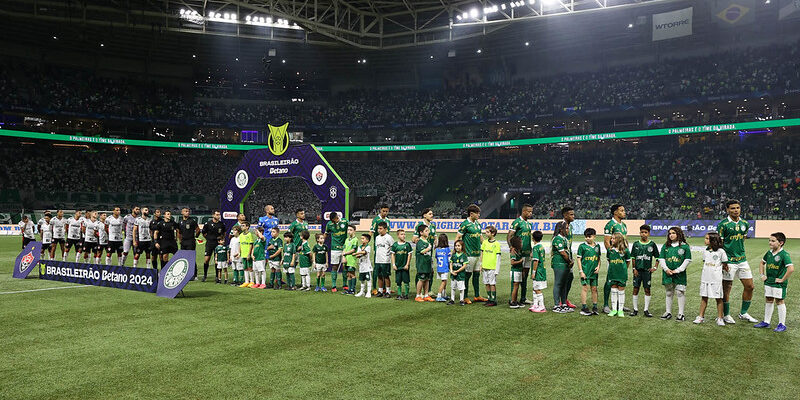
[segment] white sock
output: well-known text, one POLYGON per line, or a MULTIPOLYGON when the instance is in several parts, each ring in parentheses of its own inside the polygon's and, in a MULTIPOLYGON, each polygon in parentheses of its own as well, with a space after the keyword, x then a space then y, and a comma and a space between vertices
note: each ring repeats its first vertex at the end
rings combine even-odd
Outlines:
POLYGON ((63 252, 62 255, 62 262, 66 262, 67 252, 63 252))
POLYGON ((120 262, 120 266, 124 266, 128 256, 128 253, 123 253, 123 254, 122 258, 120 262))
POLYGON ((260 273, 256 272, 254 275, 254 282, 256 285, 260 285, 260 273))
POLYGON ((152 268, 152 260, 150 259, 146 259, 146 267, 148 268, 152 268))
POLYGON ((649 306, 651 298, 651 296, 647 295, 645 295, 644 299, 644 310, 647 311, 649 310, 649 306))
POLYGON ((464 290, 459 290, 460 301, 464 301, 465 295, 465 294, 464 290))
POLYGON ((110 265, 111 261, 111 257, 110 256, 106 256, 105 261, 105 265, 110 265))
POLYGON ((360 293, 365 293, 365 282, 367 281, 362 281, 361 284, 360 289, 360 293))
POLYGON ((372 285, 372 280, 370 279, 366 281, 366 284, 367 292, 369 292, 372 285))
POLYGON ((81 254, 79 251, 77 254, 76 252, 75 261, 76 263, 79 262, 79 257, 80 259, 81 254))
MULTIPOLYGON (((455 298, 455 288, 451 286, 451 300, 454 300, 455 298)), ((463 291, 461 296, 462 298, 463 300, 463 291)))
MULTIPOLYGON (((632 296, 633 308, 634 311, 638 311, 638 296, 637 294, 633 294, 632 296)), ((645 308, 646 310, 646 307, 645 308)))
POLYGON ((618 289, 618 301, 619 305, 618 306, 618 310, 622 311, 624 310, 625 298, 625 291, 621 289, 618 289))
POLYGON ((670 289, 671 290, 666 290, 666 295, 665 299, 666 305, 666 313, 671 313, 673 301, 674 291, 670 289))
POLYGON ((134 258, 133 261, 133 267, 136 268, 138 263, 138 259, 134 258))
POLYGON ((265 284, 267 277, 266 271, 262 271, 261 274, 261 284, 265 284))
POLYGON ((679 290, 677 291, 678 303, 678 310, 679 308, 678 314, 680 315, 684 315, 685 304, 686 302, 685 291, 679 290))
POLYGON ((384 288, 380 287, 377 289, 378 293, 382 293, 384 292, 384 288))
POLYGON ((612 312, 616 312, 618 308, 617 303, 618 305, 618 293, 617 289, 612 287, 610 293, 610 298, 611 308, 612 312))
POLYGON ((774 302, 772 303, 765 303, 765 311, 764 322, 768 323, 768 325, 771 321, 772 316, 774 308, 774 302))
POLYGON ((100 257, 96 257, 94 258, 95 264, 100 264, 100 257))
POLYGON ((786 319, 786 307, 785 303, 781 304, 778 304, 777 307, 779 319, 779 323, 785 325, 786 319))
POLYGON ((537 295, 538 303, 539 306, 543 308, 545 307, 544 298, 543 293, 541 293, 537 295))

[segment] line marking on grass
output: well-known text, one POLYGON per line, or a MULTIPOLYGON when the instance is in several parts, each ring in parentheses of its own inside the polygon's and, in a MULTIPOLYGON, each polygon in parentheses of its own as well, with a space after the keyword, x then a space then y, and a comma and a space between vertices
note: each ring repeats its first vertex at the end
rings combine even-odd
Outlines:
POLYGON ((36 289, 16 291, 2 292, 0 292, 0 295, 24 293, 42 291, 54 290, 76 288, 89 287, 93 285, 73 285, 71 286, 56 287, 36 289))

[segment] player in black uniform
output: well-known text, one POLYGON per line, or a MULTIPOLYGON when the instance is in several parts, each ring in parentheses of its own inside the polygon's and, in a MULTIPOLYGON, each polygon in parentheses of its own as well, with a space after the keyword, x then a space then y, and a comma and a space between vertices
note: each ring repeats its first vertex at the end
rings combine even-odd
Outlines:
POLYGON ((179 223, 179 234, 178 236, 180 243, 181 250, 196 250, 196 239, 200 234, 200 229, 196 219, 190 216, 190 209, 185 207, 182 210, 182 217, 179 223))
POLYGON ((178 223, 173 220, 170 211, 165 211, 164 214, 163 220, 156 225, 154 233, 154 240, 161 256, 162 266, 166 265, 169 260, 170 255, 175 253, 178 251, 176 238, 179 227, 178 223))
MULTIPOLYGON (((153 262, 153 267, 158 271, 160 256, 160 252, 158 242, 154 237, 153 241, 153 245, 151 249, 151 255, 153 262)), ((154 213, 153 218, 150 223, 150 233, 154 232, 157 228, 161 221, 163 221, 162 216, 162 212, 160 209, 156 209, 154 213)))
POLYGON ((215 248, 219 238, 224 238, 225 225, 221 220, 219 211, 215 210, 212 216, 212 220, 204 224, 202 231, 202 233, 205 239, 204 275, 202 281, 206 281, 210 258, 214 253, 215 248))

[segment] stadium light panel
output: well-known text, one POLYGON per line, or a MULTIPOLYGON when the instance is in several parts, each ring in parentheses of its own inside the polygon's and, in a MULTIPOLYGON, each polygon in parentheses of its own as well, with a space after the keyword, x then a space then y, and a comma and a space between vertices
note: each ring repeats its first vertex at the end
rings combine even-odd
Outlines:
POLYGON ((231 13, 230 15, 230 19, 232 20, 236 20, 237 18, 237 14, 235 13, 231 13))
POLYGON ((264 17, 261 17, 260 20, 262 23, 266 21, 266 23, 271 24, 272 24, 273 20, 272 17, 267 17, 265 21, 264 17))
POLYGON ((179 12, 181 14, 179 15, 184 15, 186 12, 186 10, 182 8, 181 8, 179 12))
POLYGON ((524 44, 525 46, 529 46, 530 43, 526 41, 524 44))
POLYGON ((251 16, 249 15, 245 17, 246 21, 249 21, 247 22, 251 21, 251 16))
POLYGON ((629 27, 629 29, 634 27, 634 24, 633 23, 629 23, 627 27, 628 29, 629 27))
POLYGON ((461 21, 462 20, 462 16, 461 15, 457 15, 456 17, 458 21, 461 21))
POLYGON ((533 5, 535 4, 535 0, 530 0, 528 1, 529 5, 533 5))
POLYGON ((477 18, 479 14, 478 9, 476 8, 474 8, 470 10, 470 17, 475 18, 477 18))
POLYGON ((481 54, 482 53, 482 49, 478 49, 476 52, 477 54, 481 54))
POLYGON ((506 8, 506 4, 501 4, 501 6, 500 6, 502 10, 505 10, 506 8))

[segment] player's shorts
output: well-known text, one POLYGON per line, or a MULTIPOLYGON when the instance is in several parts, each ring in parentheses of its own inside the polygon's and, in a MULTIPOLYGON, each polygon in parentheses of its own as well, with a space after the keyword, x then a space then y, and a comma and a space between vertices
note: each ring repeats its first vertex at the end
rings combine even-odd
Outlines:
POLYGON ((96 250, 97 251, 101 253, 106 250, 107 250, 109 246, 108 242, 104 243, 101 242, 96 250))
POLYGON ((42 243, 42 249, 45 250, 49 250, 51 246, 51 243, 42 243))
POLYGON ((211 257, 214 253, 215 246, 211 244, 212 242, 207 240, 204 252, 204 255, 208 257, 211 257))
POLYGON ((123 242, 121 241, 109 241, 107 248, 107 252, 112 253, 117 252, 118 254, 122 253, 123 249, 123 242))
POLYGON ((123 252, 127 254, 133 247, 133 239, 131 238, 125 238, 123 242, 123 252))
POLYGON ((596 287, 598 286, 598 277, 595 273, 590 275, 585 275, 588 277, 585 279, 580 279, 580 281, 581 285, 585 285, 596 287))
POLYGON ((623 287, 623 288, 627 286, 627 282, 626 281, 616 280, 610 280, 609 283, 613 286, 623 287))
POLYGON ((781 299, 785 299, 787 291, 787 287, 776 287, 765 285, 765 297, 770 298, 781 299))
POLYGON ((136 247, 135 245, 134 253, 137 254, 147 253, 147 254, 151 253, 152 249, 152 242, 150 241, 138 241, 138 245, 136 247))
POLYGON ((453 289, 461 291, 465 290, 465 283, 464 281, 453 280, 451 283, 453 289))
POLYGON ((296 267, 284 266, 284 271, 289 274, 294 274, 296 271, 296 267))
POLYGON ((66 249, 67 253, 74 245, 76 251, 78 252, 82 251, 81 243, 81 239, 67 239, 66 245, 66 249))
POLYGON ((300 275, 303 276, 309 275, 310 268, 308 268, 300 267, 299 270, 300 275))
POLYGON ((330 264, 333 266, 337 266, 341 264, 342 258, 342 250, 331 250, 330 255, 330 264))
POLYGON ((323 272, 327 271, 327 267, 329 267, 325 264, 319 264, 315 263, 314 266, 314 271, 317 272, 323 272))
POLYGON ((395 273, 395 279, 397 283, 397 284, 404 283, 408 284, 410 281, 410 274, 408 270, 402 269, 398 269, 395 273))
POLYGON ((240 262, 244 270, 251 269, 253 266, 253 260, 245 258, 242 258, 240 262))
POLYGON ((36 239, 32 238, 23 237, 22 244, 22 246, 23 248, 36 239))
POLYGON ((161 241, 158 241, 158 242, 155 242, 151 245, 150 252, 153 256, 161 254, 162 250, 157 247, 156 244, 157 243, 160 245, 162 244, 161 241))
POLYGON ((84 252, 90 253, 99 247, 98 243, 96 242, 84 242, 82 248, 84 252))
POLYGON ((496 277, 497 273, 496 269, 484 269, 483 272, 483 283, 486 285, 496 285, 496 277))
POLYGON ((243 271, 244 269, 242 260, 232 260, 231 263, 230 268, 233 270, 239 271, 243 271))
POLYGON ((522 282, 522 271, 510 271, 510 278, 512 283, 518 283, 522 282))
POLYGON ((371 279, 370 276, 371 273, 369 272, 362 272, 364 273, 359 273, 359 278, 358 276, 359 281, 367 281, 371 279))
POLYGON ((62 244, 62 245, 66 243, 66 242, 65 238, 53 238, 53 239, 52 243, 55 244, 62 244))
POLYGON ((196 239, 195 241, 193 237, 192 240, 185 241, 181 241, 180 246, 181 250, 196 250, 196 244, 197 246, 196 239))
POLYGON ((280 269, 280 263, 279 261, 275 261, 270 260, 268 263, 270 269, 280 269))
POLYGON ((389 278, 391 275, 391 264, 387 263, 376 263, 375 266, 375 273, 377 277, 382 278, 389 278))
POLYGON ((443 281, 447 281, 449 278, 450 273, 449 272, 445 272, 443 273, 437 273, 437 276, 439 280, 443 281))
POLYGON ((700 296, 703 297, 716 299, 723 298, 723 293, 722 286, 721 282, 717 283, 705 282, 700 282, 700 296))
POLYGON ((163 242, 159 245, 161 246, 160 251, 161 254, 173 254, 177 252, 178 250, 177 243, 173 241, 171 242, 163 242))
POLYGON ((735 264, 733 263, 728 263, 728 271, 722 270, 723 280, 729 281, 733 281, 738 274, 738 279, 752 279, 753 277, 751 269, 747 261, 735 264))
POLYGON ((354 266, 347 266, 346 269, 347 272, 351 273, 355 273, 356 271, 356 267, 354 266))
POLYGON ((473 272, 480 271, 481 267, 480 261, 480 257, 476 256, 477 257, 468 257, 468 260, 466 264, 465 272, 471 273, 473 272))
POLYGON ((261 272, 265 272, 265 267, 266 261, 264 260, 255 260, 257 261, 253 261, 253 267, 254 271, 261 272))
POLYGON ((225 261, 218 261, 214 264, 216 264, 216 269, 220 270, 228 268, 227 267, 227 262, 225 261))
POLYGON ((427 273, 417 273, 416 276, 416 280, 419 281, 429 281, 431 278, 431 274, 427 273))
POLYGON ((530 269, 532 266, 532 258, 529 256, 527 256, 523 258, 522 267, 524 269, 530 269))
POLYGON ((674 290, 686 292, 686 285, 676 284, 667 284, 665 285, 664 285, 666 290, 674 290))
POLYGON ((652 274, 649 269, 643 269, 645 270, 637 269, 638 275, 634 273, 633 280, 633 287, 636 288, 642 287, 645 289, 651 289, 651 280, 652 274))
POLYGON ((534 279, 532 287, 533 290, 543 290, 547 288, 547 281, 535 281, 534 279))

